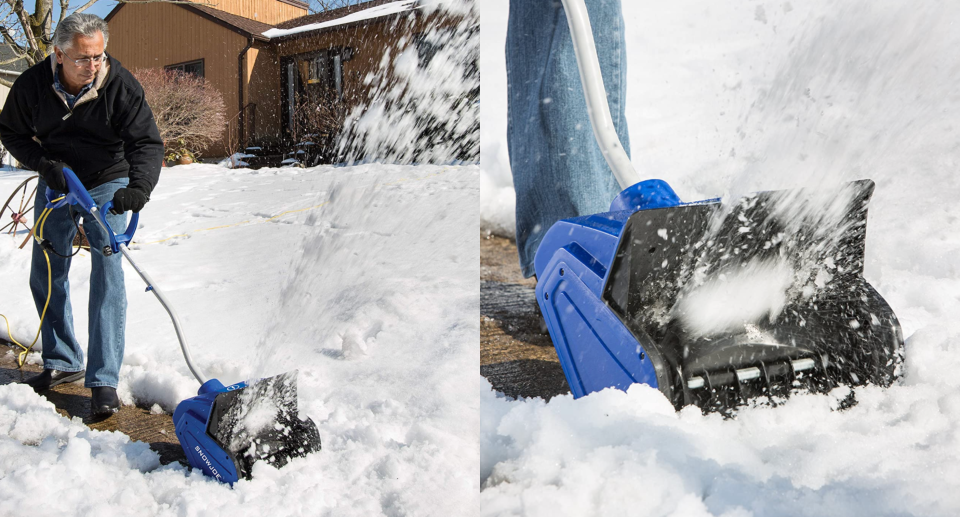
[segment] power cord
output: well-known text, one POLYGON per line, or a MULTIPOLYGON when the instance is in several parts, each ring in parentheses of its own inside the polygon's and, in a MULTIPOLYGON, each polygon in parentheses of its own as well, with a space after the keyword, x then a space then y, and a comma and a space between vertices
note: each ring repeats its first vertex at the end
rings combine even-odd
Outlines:
MULTIPOLYGON (((15 339, 11 331, 9 319, 5 315, 0 314, 6 323, 7 333, 11 341, 22 349, 17 358, 18 364, 18 368, 22 369, 27 356, 40 338, 42 326, 50 301, 52 290, 52 271, 49 257, 48 250, 60 257, 67 258, 74 256, 79 252, 79 248, 71 255, 65 256, 58 253, 54 250, 51 243, 43 238, 43 229, 47 218, 52 211, 50 208, 45 208, 38 221, 34 235, 35 238, 40 245, 45 257, 47 268, 47 295, 44 307, 41 313, 39 326, 35 337, 32 343, 28 346, 22 344, 15 339)), ((65 195, 51 202, 53 203, 62 200, 65 195)), ((79 228, 76 219, 74 219, 75 225, 79 228)))

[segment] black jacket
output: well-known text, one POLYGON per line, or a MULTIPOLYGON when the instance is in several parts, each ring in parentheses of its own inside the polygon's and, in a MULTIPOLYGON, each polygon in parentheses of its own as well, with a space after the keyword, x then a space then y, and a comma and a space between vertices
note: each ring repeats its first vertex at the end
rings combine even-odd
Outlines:
POLYGON ((53 64, 56 59, 52 56, 26 70, 15 82, 0 113, 0 142, 22 165, 37 171, 42 158, 63 162, 70 166, 84 185, 90 189, 113 179, 130 177, 130 187, 137 187, 149 195, 158 181, 164 149, 152 112, 145 100, 142 86, 117 60, 108 56, 109 67, 104 75, 95 80, 95 89, 78 99, 72 111, 54 87, 53 64))

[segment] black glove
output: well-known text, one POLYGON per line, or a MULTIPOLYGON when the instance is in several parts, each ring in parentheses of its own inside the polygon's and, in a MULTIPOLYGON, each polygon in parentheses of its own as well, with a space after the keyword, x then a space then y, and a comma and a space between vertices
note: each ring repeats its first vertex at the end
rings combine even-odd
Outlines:
POLYGON ((142 209, 149 199, 148 194, 137 188, 131 188, 125 187, 117 190, 114 195, 113 200, 113 205, 109 211, 113 214, 118 215, 130 210, 134 212, 138 212, 142 209))
POLYGON ((61 193, 69 193, 67 183, 62 169, 70 167, 66 164, 58 161, 53 161, 43 158, 40 163, 38 172, 50 188, 61 193))

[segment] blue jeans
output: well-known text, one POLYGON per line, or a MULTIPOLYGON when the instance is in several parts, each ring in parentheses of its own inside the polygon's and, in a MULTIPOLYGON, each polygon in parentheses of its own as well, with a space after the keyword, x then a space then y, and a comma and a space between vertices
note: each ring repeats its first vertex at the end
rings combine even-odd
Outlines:
MULTIPOLYGON (((545 232, 558 220, 606 211, 621 189, 602 155, 592 130, 565 13, 559 0, 511 0, 506 43, 506 59, 508 83, 508 146, 516 196, 516 235, 521 268, 525 277, 533 276, 535 253, 545 232)), ((620 0, 586 0, 611 114, 622 144, 629 155, 629 142, 624 110, 626 91, 625 37, 620 0)))
MULTIPOLYGON (((125 318, 127 305, 120 253, 105 257, 101 250, 109 241, 106 233, 91 216, 85 215, 83 225, 91 250, 92 261, 88 310, 89 320, 85 386, 89 388, 104 386, 117 387, 124 349, 125 318)), ((84 353, 75 336, 69 290, 68 274, 72 258, 60 257, 48 251, 52 282, 49 305, 41 327, 43 368, 75 373, 84 369, 84 353)), ((54 210, 49 214, 42 229, 42 236, 51 242, 55 251, 63 256, 73 254, 72 244, 77 231, 74 221, 82 211, 71 206, 65 206, 54 210)), ((30 280, 30 285, 38 313, 42 313, 47 297, 47 265, 42 248, 34 240, 30 280)), ((88 192, 99 207, 112 199, 115 192, 129 183, 126 177, 101 184, 88 192)), ((40 178, 33 220, 38 221, 46 202, 44 195, 47 184, 40 178)), ((115 231, 122 232, 126 229, 126 214, 114 215, 107 213, 106 220, 115 231)), ((39 225, 34 231, 40 232, 39 225)))

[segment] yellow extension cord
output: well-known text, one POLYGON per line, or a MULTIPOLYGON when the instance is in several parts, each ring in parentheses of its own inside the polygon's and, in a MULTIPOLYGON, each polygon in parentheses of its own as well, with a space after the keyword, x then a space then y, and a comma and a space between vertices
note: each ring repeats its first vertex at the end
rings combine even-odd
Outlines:
MULTIPOLYGON (((47 288, 47 298, 42 312, 40 318, 40 325, 33 341, 29 347, 22 344, 15 339, 12 334, 8 318, 4 315, 0 314, 6 323, 7 334, 11 341, 22 349, 18 356, 18 367, 22 369, 25 363, 27 354, 31 351, 34 346, 39 339, 41 334, 42 324, 50 301, 52 289, 52 274, 50 260, 47 250, 41 247, 46 260, 48 277, 47 288)), ((38 243, 43 241, 43 228, 45 221, 52 209, 46 208, 41 214, 36 227, 38 231, 33 234, 38 243)), ((62 197, 52 201, 55 203, 64 198, 62 197)))

